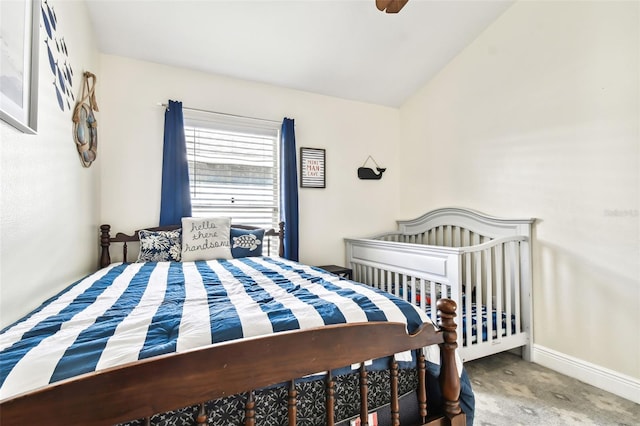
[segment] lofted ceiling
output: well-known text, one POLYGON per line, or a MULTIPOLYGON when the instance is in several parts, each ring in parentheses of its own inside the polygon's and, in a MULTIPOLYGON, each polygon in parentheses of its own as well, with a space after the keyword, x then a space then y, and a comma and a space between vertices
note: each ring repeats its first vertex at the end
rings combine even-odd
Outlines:
POLYGON ((398 107, 437 73, 512 4, 514 0, 410 0, 398 14, 388 14, 378 10, 373 0, 86 0, 100 51, 106 53, 158 63, 188 68, 240 79, 259 82, 341 98, 393 107, 398 107))

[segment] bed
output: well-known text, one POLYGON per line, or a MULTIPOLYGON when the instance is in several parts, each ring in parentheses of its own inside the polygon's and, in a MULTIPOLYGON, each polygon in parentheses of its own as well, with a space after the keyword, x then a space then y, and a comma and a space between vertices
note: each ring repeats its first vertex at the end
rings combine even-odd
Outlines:
POLYGON ((532 360, 532 299, 531 230, 534 219, 505 219, 488 216, 472 210, 460 208, 441 208, 427 213, 415 219, 398 221, 398 230, 365 238, 349 238, 345 240, 347 266, 353 270, 354 280, 392 293, 418 306, 436 322, 437 318, 436 301, 441 298, 450 298, 456 302, 459 312, 457 319, 459 352, 464 360, 468 361, 503 351, 519 349, 524 360, 532 360))
POLYGON ((242 237, 250 252, 262 241, 264 253, 223 259, 201 260, 169 260, 128 259, 128 250, 140 240, 153 241, 153 251, 162 245, 154 237, 172 235, 186 226, 180 227, 152 228, 112 237, 109 224, 100 226, 100 269, 75 283, 0 333, 0 424, 6 426, 37 422, 52 425, 223 425, 238 424, 251 425, 354 425, 418 424, 459 425, 470 424, 460 404, 461 387, 460 364, 456 355, 455 302, 445 299, 439 301, 440 327, 434 327, 425 313, 397 297, 342 278, 315 267, 281 258, 283 226, 277 231, 232 225, 230 231, 250 236, 257 232, 261 239, 242 237), (122 244, 122 262, 112 262, 110 248, 115 243, 122 244), (278 239, 277 251, 272 253, 269 238, 278 239))

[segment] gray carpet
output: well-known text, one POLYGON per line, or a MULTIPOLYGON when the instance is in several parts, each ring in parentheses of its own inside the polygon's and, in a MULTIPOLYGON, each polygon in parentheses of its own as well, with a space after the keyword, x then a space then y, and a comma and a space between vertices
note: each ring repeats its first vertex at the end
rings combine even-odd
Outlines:
POLYGON ((640 405, 533 363, 529 363, 510 353, 503 353, 464 363, 476 397, 476 414, 474 425, 478 426, 527 425, 615 425, 636 426, 640 425, 640 405))

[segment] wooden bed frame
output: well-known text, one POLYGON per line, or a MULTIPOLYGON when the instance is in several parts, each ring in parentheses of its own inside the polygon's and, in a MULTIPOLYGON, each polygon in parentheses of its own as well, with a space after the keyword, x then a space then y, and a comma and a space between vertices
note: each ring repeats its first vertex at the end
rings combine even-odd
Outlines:
MULTIPOLYGON (((135 243, 139 242, 139 230, 137 230, 131 235, 118 232, 115 237, 111 237, 110 233, 111 225, 105 224, 100 226, 101 237, 100 238, 101 252, 99 265, 101 269, 111 264, 110 247, 110 243, 122 243, 122 261, 127 263, 128 257, 128 243, 135 243)), ((271 238, 278 238, 278 256, 284 256, 284 222, 279 222, 279 230, 271 229, 265 230, 265 236, 267 241, 266 248, 266 256, 272 255, 271 238)), ((179 229, 181 225, 170 225, 168 226, 154 227, 145 229, 151 231, 165 231, 179 229)), ((230 227, 247 230, 257 230, 262 228, 247 225, 233 224, 230 227)))
MULTIPOLYGON (((438 344, 441 348, 440 386, 444 402, 442 407, 427 407, 425 356, 419 356, 418 381, 419 425, 466 425, 466 418, 459 405, 460 381, 455 358, 456 343, 455 304, 452 300, 444 299, 437 302, 441 314, 440 331, 426 324, 413 335, 407 334, 405 325, 398 323, 363 323, 328 326, 215 344, 184 352, 159 356, 65 380, 0 402, 0 424, 7 426, 38 422, 53 426, 90 425, 110 425, 143 417, 148 425, 152 415, 193 405, 200 405, 200 411, 194 423, 203 426, 208 424, 204 403, 221 397, 248 392, 245 407, 245 425, 255 426, 255 411, 254 390, 280 383, 291 383, 288 395, 288 421, 290 426, 296 425, 296 392, 293 380, 314 373, 333 370, 348 365, 361 363, 360 376, 361 425, 367 425, 367 373, 363 361, 389 356, 407 350, 438 344)), ((109 225, 101 225, 101 264, 110 262, 109 243, 136 241, 137 232, 132 236, 118 234, 113 238, 109 236, 109 225)), ((390 366, 391 413, 393 425, 399 425, 398 367, 394 360, 390 366)), ((334 425, 334 382, 329 374, 326 384, 327 425, 334 425)), ((272 231, 281 238, 284 230, 281 224, 280 231, 272 231)))

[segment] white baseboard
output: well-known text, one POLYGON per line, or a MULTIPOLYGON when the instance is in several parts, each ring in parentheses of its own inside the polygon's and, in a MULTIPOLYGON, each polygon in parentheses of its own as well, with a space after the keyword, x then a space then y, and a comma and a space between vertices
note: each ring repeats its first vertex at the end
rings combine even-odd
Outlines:
POLYGON ((609 392, 634 402, 640 404, 640 380, 567 355, 538 345, 534 345, 533 350, 533 362, 558 372, 609 392))

